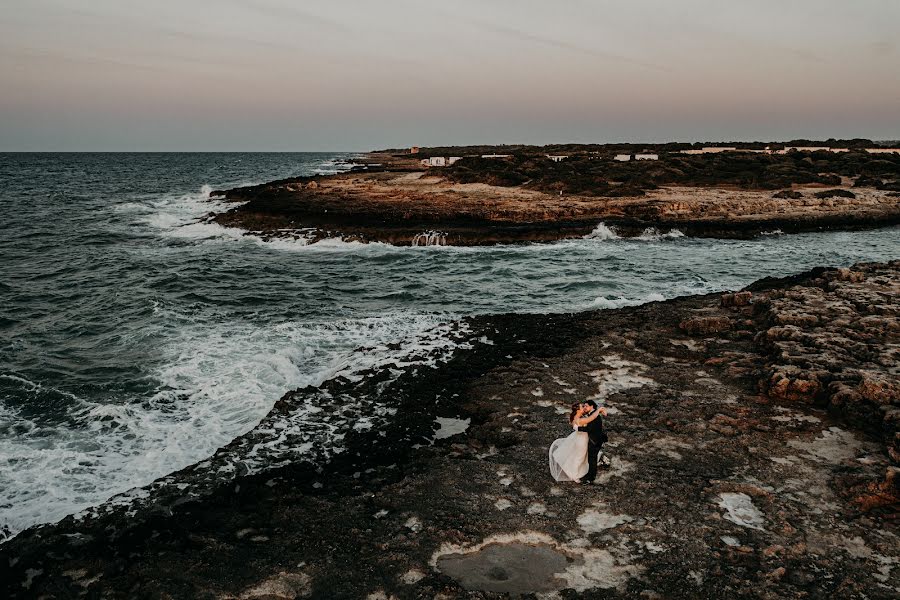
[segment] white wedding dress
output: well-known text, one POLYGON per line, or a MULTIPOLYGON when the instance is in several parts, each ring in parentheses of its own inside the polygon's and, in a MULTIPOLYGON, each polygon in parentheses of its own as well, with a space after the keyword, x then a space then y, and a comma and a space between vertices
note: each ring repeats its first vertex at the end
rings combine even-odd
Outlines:
POLYGON ((588 436, 586 432, 573 431, 569 436, 555 440, 551 445, 549 452, 549 464, 552 477, 557 481, 576 481, 588 473, 588 436))

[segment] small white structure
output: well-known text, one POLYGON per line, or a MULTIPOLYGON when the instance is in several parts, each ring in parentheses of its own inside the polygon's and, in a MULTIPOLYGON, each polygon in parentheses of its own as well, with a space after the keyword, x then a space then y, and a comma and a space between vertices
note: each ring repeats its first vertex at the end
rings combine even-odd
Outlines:
POLYGON ((492 159, 507 158, 511 156, 512 155, 506 154, 485 154, 487 155, 482 155, 481 158, 492 159))
POLYGON ((868 148, 865 152, 872 154, 900 154, 900 148, 868 148))
POLYGON ((635 154, 634 156, 635 160, 658 160, 659 158, 658 154, 653 154, 646 153, 642 154, 635 154))
POLYGON ((419 162, 424 166, 429 167, 442 167, 446 165, 446 157, 428 157, 430 158, 423 159, 419 162))
POLYGON ((614 156, 614 161, 619 161, 626 162, 631 160, 631 155, 629 154, 619 154, 614 156))
POLYGON ((461 160, 462 157, 456 156, 452 156, 447 159, 447 163, 448 165, 452 165, 456 162, 460 160, 461 160))
POLYGON ((549 155, 549 154, 545 156, 551 160, 555 162, 560 162, 569 158, 569 155, 549 155))

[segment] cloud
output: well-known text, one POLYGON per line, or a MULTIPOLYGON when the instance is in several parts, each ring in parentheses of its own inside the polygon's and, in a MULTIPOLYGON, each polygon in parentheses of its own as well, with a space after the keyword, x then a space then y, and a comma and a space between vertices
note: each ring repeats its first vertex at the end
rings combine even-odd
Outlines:
POLYGON ((338 31, 345 32, 350 32, 352 29, 343 23, 297 7, 293 5, 273 4, 264 0, 245 0, 237 4, 244 8, 249 8, 265 15, 282 19, 286 18, 299 23, 310 24, 321 26, 338 31))
POLYGON ((620 62, 658 71, 668 71, 666 67, 626 56, 602 51, 561 40, 528 32, 503 25, 493 24, 471 19, 462 19, 466 22, 483 30, 507 36, 512 39, 570 51, 603 59, 612 62, 620 62))

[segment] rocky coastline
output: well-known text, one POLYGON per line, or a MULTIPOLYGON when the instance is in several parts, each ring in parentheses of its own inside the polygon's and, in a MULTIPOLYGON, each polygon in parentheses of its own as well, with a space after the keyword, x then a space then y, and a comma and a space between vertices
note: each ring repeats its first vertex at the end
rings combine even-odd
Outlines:
POLYGON ((666 233, 675 230, 690 237, 749 238, 771 231, 790 233, 827 230, 848 230, 900 224, 900 201, 890 192, 873 188, 853 188, 853 197, 816 197, 823 187, 796 186, 796 197, 776 197, 766 191, 689 186, 666 186, 637 197, 608 198, 574 195, 556 195, 537 190, 472 183, 453 183, 426 171, 354 172, 335 175, 303 177, 250 187, 216 191, 212 196, 242 203, 231 210, 208 216, 212 223, 244 229, 263 238, 300 238, 312 243, 328 238, 399 245, 489 245, 501 243, 544 242, 589 236, 601 223, 614 228, 622 236, 637 236, 650 229, 666 233))
POLYGON ((338 377, 321 385, 287 392, 258 426, 205 460, 77 517, 30 529, 0 545, 0 593, 9 598, 487 598, 513 596, 558 598, 895 598, 900 590, 900 469, 900 385, 896 366, 900 363, 900 260, 762 280, 739 292, 687 297, 628 308, 564 315, 496 315, 449 323, 401 360, 377 366, 362 377, 338 377), (610 466, 593 486, 555 484, 547 474, 546 449, 554 438, 567 434, 565 416, 570 402, 592 396, 609 408, 610 466))

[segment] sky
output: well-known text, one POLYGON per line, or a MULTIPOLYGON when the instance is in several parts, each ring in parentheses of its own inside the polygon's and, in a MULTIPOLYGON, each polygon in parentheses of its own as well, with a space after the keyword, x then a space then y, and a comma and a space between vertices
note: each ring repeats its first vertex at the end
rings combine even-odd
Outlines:
POLYGON ((561 0, 557 2, 521 0, 331 0, 325 1, 255 0, 0 0, 0 151, 354 151, 415 145, 518 143, 780 140, 838 137, 900 139, 900 0, 561 0))

